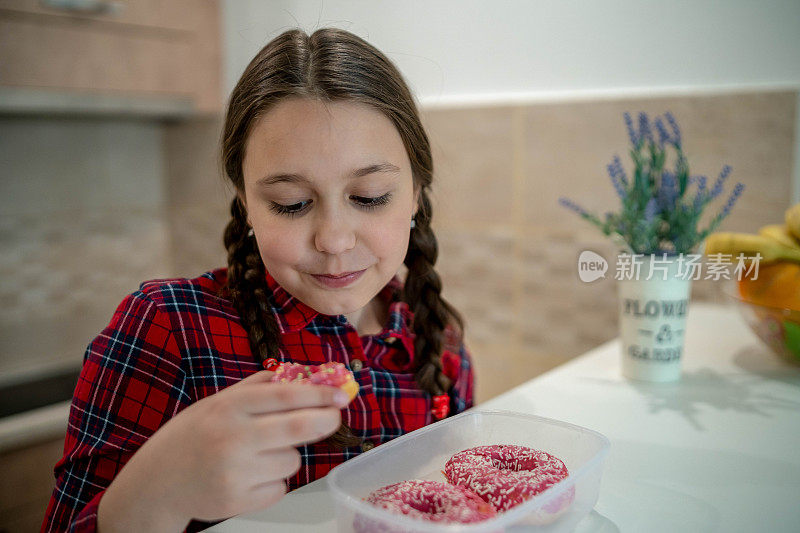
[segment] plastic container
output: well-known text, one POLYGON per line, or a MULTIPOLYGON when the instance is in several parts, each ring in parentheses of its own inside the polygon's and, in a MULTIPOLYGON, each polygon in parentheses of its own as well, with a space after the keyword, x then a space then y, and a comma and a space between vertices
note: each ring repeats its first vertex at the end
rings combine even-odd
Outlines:
POLYGON ((354 523, 370 525, 369 531, 382 532, 424 533, 461 531, 473 533, 522 530, 514 526, 524 526, 524 531, 551 532, 572 531, 581 519, 591 511, 598 498, 603 463, 610 447, 608 439, 597 432, 574 425, 537 416, 505 411, 474 411, 466 412, 425 427, 381 445, 334 468, 326 478, 336 505, 337 532, 355 532, 354 523), (454 454, 467 448, 495 444, 515 444, 545 451, 563 460, 570 473, 568 477, 535 497, 489 520, 471 524, 447 524, 435 523, 388 512, 363 501, 372 491, 389 484, 412 479, 446 481, 442 471, 447 460, 454 454), (568 499, 572 489, 575 497, 568 509, 549 525, 541 525, 542 517, 547 515, 548 504, 559 499, 568 499))

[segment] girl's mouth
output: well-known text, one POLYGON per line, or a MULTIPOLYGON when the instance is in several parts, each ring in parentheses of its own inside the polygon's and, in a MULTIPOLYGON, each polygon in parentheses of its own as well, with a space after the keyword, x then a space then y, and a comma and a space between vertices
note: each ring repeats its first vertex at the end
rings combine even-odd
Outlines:
POLYGON ((358 271, 341 273, 337 274, 323 274, 319 275, 315 274, 310 275, 320 284, 328 288, 338 288, 345 287, 351 284, 361 277, 366 270, 366 269, 358 271))

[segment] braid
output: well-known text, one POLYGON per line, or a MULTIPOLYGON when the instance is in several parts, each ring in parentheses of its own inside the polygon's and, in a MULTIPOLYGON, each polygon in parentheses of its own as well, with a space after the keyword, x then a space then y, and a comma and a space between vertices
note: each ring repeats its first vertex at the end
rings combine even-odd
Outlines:
POLYGON ((228 270, 226 286, 230 294, 231 301, 239 314, 243 326, 248 335, 251 351, 259 364, 270 357, 277 357, 279 350, 279 332, 276 319, 269 310, 267 298, 266 272, 254 239, 248 235, 249 229, 246 219, 246 215, 238 197, 232 201, 231 208, 232 219, 227 225, 224 235, 224 243, 228 253, 228 270))
POLYGON ((413 328, 416 335, 415 342, 415 359, 419 361, 414 380, 424 389, 432 395, 446 394, 452 383, 442 370, 441 355, 443 351, 445 328, 453 322, 463 332, 463 321, 457 311, 441 297, 442 284, 439 275, 433 268, 438 256, 438 244, 430 224, 432 211, 430 201, 424 189, 420 193, 420 208, 415 218, 417 227, 412 231, 405 263, 408 268, 408 273, 404 286, 404 298, 414 315, 413 328))
MULTIPOLYGON (((280 334, 276 318, 270 310, 267 295, 266 271, 257 246, 255 238, 248 235, 249 231, 245 212, 237 196, 231 203, 231 219, 226 228, 224 235, 224 243, 228 253, 228 272, 226 286, 231 300, 240 317, 243 326, 248 335, 249 342, 253 355, 260 364, 270 357, 278 358, 280 351, 280 334)), ((337 432, 325 440, 337 449, 361 444, 361 439, 355 436, 347 425, 343 423, 337 432)))

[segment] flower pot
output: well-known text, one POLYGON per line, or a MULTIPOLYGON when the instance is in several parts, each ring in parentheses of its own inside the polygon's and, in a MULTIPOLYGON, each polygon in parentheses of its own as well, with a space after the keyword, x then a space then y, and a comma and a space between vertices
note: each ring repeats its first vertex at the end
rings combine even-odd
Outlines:
POLYGON ((691 283, 691 277, 679 275, 677 256, 666 257, 638 256, 640 267, 637 274, 634 270, 630 276, 618 280, 620 331, 622 346, 622 375, 631 379, 654 382, 669 382, 678 380, 680 376, 691 283))

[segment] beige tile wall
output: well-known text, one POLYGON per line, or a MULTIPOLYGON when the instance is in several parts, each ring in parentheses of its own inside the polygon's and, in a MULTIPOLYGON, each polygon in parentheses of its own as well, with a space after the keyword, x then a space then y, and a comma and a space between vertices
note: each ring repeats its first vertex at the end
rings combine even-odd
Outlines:
MULTIPOLYGON (((673 112, 683 127, 685 143, 693 171, 714 177, 725 162, 735 168, 731 179, 746 182, 746 193, 724 228, 754 232, 760 225, 778 221, 789 199, 796 93, 784 92, 750 94, 423 110, 423 119, 432 142, 436 171, 434 225, 442 247, 438 267, 445 282, 445 295, 467 316, 469 341, 478 369, 478 400, 484 400, 616 335, 615 288, 612 279, 584 285, 577 278, 575 263, 580 250, 592 249, 611 259, 615 248, 592 227, 556 204, 563 194, 602 214, 618 202, 604 170, 615 152, 624 157, 628 142, 622 111, 673 112)), ((221 240, 232 192, 221 176, 218 152, 221 120, 206 118, 160 126, 131 123, 54 122, 37 125, 15 120, 0 124, 8 139, 3 151, 8 177, 3 184, 4 213, 0 213, 1 274, 0 357, 3 372, 26 365, 35 357, 80 361, 87 341, 104 326, 121 297, 149 277, 194 276, 227 262, 221 240)), ((715 298, 712 284, 700 282, 693 289, 697 298, 715 298)))
MULTIPOLYGON (((681 126, 691 171, 714 179, 724 163, 734 167, 726 192, 737 180, 746 184, 746 191, 722 229, 753 232, 765 224, 779 222, 790 199, 796 92, 766 92, 750 94, 576 102, 424 111, 424 121, 433 145, 436 166, 435 223, 443 252, 439 266, 444 282, 446 296, 464 312, 468 322, 468 337, 477 369, 477 398, 481 402, 616 336, 616 288, 612 277, 586 285, 578 280, 576 266, 579 251, 591 248, 613 262, 615 247, 588 223, 558 205, 558 197, 567 196, 600 215, 619 204, 604 168, 617 153, 630 173, 623 113, 644 111, 652 116, 672 111, 681 126)), ((712 281, 699 281, 693 287, 694 298, 721 300, 712 281)))
POLYGON ((88 343, 105 326, 124 295, 137 289, 141 280, 170 273, 165 208, 162 129, 159 124, 145 121, 16 117, 0 118, 0 159, 3 173, 0 182, 0 378, 57 364, 79 366, 88 343))
MULTIPOLYGON (((436 110, 423 109, 423 120, 431 140, 435 163, 434 224, 441 246, 438 267, 444 282, 444 294, 467 318, 467 338, 477 369, 477 399, 482 402, 616 336, 616 288, 612 278, 585 285, 577 279, 576 264, 579 252, 591 248, 612 262, 616 248, 595 229, 557 204, 563 194, 598 212, 614 209, 618 201, 604 169, 616 152, 627 166, 627 137, 622 112, 660 114, 670 109, 681 125, 692 172, 715 178, 724 163, 734 167, 730 182, 742 181, 748 189, 723 228, 738 231, 754 231, 764 224, 779 221, 790 197, 796 94, 786 91, 751 94, 599 101, 436 110)), ((226 261, 220 242, 231 194, 221 177, 216 152, 221 124, 210 119, 170 126, 166 134, 171 233, 175 270, 189 276, 226 261)), ((692 288, 696 299, 720 299, 712 282, 700 281, 692 288)))

